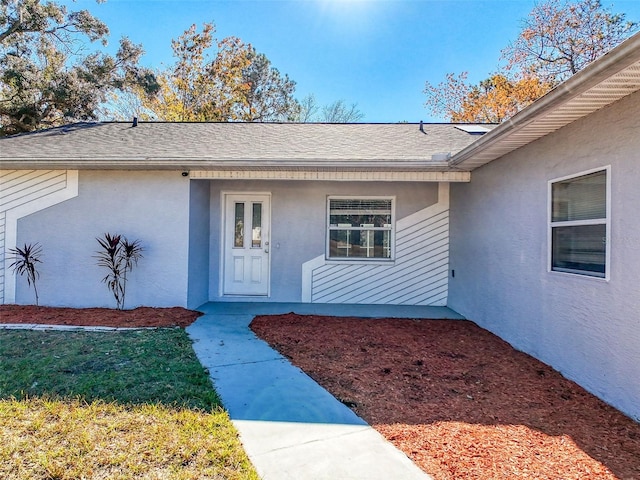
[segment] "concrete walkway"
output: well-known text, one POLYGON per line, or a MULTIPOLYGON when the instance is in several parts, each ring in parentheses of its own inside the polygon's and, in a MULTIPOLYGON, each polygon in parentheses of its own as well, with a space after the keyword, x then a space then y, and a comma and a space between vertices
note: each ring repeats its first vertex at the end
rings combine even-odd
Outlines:
POLYGON ((248 326, 256 314, 296 313, 344 316, 423 318, 463 318, 445 307, 410 307, 257 303, 209 303, 198 309, 206 313, 187 329, 199 360, 207 368, 226 409, 239 432, 245 449, 260 476, 266 480, 306 479, 356 480, 397 479, 409 480, 430 478, 371 427, 299 369, 253 334, 248 326))

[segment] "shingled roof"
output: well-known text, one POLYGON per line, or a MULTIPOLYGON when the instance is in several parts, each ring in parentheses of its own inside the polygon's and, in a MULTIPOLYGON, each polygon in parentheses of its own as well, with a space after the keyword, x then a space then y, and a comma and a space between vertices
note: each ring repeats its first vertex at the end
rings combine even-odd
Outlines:
POLYGON ((275 123, 186 123, 140 122, 135 127, 129 122, 106 122, 102 123, 81 123, 0 139, 0 161, 3 168, 125 168, 129 169, 162 168, 187 168, 205 170, 224 168, 364 168, 400 170, 448 170, 447 157, 464 148, 478 138, 478 134, 470 133, 459 128, 454 124, 365 124, 275 123))

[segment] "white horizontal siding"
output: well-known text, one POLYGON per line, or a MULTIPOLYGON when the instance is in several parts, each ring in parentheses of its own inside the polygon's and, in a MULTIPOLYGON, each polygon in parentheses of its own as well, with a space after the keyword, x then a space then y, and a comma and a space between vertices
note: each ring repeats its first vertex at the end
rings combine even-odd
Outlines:
MULTIPOLYGON (((0 170, 0 304, 15 302, 15 277, 9 266, 8 256, 10 248, 15 248, 17 239, 17 225, 18 219, 76 196, 78 191, 78 172, 66 170, 0 170)), ((33 243, 39 242, 39 239, 29 239, 33 243)))
POLYGON ((66 188, 67 184, 67 178, 66 171, 32 171, 16 177, 15 175, 22 172, 13 172, 0 180, 2 187, 0 190, 0 208, 4 211, 8 211, 35 201, 66 188))
POLYGON ((318 257, 303 265, 303 300, 315 303, 394 304, 419 305, 446 305, 448 290, 449 240, 449 223, 448 184, 439 184, 439 199, 438 203, 400 220, 396 224, 395 239, 395 261, 391 263, 346 263, 328 262, 322 257, 318 257))

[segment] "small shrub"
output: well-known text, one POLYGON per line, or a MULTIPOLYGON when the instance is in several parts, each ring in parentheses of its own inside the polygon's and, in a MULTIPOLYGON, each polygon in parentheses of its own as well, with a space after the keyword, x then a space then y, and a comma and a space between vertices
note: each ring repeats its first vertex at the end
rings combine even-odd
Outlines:
POLYGON ((33 285, 35 296, 35 302, 38 306, 39 300, 36 282, 36 279, 39 278, 39 273, 36 266, 37 263, 42 263, 40 259, 42 251, 41 245, 38 243, 33 244, 25 244, 23 248, 17 247, 8 251, 13 255, 13 262, 8 268, 12 268, 14 273, 27 276, 27 281, 29 286, 33 285))
POLYGON ((143 249, 139 240, 130 241, 125 237, 119 234, 113 235, 105 233, 103 238, 96 238, 101 248, 97 253, 98 265, 107 269, 109 272, 102 280, 107 286, 114 296, 117 305, 117 309, 123 310, 126 294, 127 274, 132 271, 134 265, 137 265, 139 259, 143 257, 142 253, 143 249))

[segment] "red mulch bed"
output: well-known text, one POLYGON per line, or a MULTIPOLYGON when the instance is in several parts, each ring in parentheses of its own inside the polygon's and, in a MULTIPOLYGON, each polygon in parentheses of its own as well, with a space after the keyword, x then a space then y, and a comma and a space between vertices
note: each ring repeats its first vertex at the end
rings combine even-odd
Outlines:
MULTIPOLYGON (((539 479, 640 479, 640 425, 593 396, 546 365, 514 349, 494 335, 467 321, 336 318, 288 314, 258 317, 251 324, 252 329, 360 415, 437 480, 534 478, 539 479)), ((202 313, 179 308, 140 308, 122 311, 99 308, 81 309, 2 305, 0 309, 0 323, 28 323, 70 325, 136 327, 187 327, 202 313)))
POLYGON ((8 305, 0 305, 0 323, 35 324, 97 326, 122 327, 186 327, 195 321, 202 313, 185 309, 180 307, 162 308, 141 307, 130 310, 118 310, 102 308, 86 308, 82 309, 8 305))
POLYGON ((250 324, 253 331, 285 355, 403 451, 421 468, 438 480, 481 479, 640 479, 640 425, 595 397, 548 366, 521 352, 469 321, 336 318, 288 314, 258 317, 250 324))

